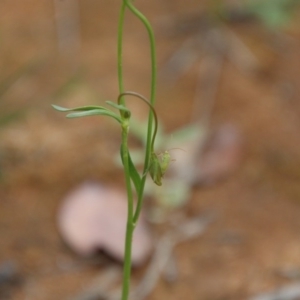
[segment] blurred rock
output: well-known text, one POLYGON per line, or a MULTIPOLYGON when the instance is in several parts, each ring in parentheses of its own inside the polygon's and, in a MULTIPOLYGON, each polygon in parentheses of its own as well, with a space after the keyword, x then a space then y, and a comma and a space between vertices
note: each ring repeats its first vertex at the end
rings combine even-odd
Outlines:
POLYGON ((242 134, 238 128, 231 124, 223 124, 213 132, 206 142, 199 158, 197 166, 197 172, 195 178, 195 183, 204 183, 209 184, 221 179, 231 174, 240 165, 243 154, 243 142, 242 134))
MULTIPOLYGON (((101 249, 114 258, 120 261, 124 260, 124 248, 127 213, 127 202, 126 193, 115 188, 105 186, 97 183, 87 182, 74 189, 63 200, 58 213, 58 227, 61 234, 66 243, 78 254, 84 256, 92 255, 101 249)), ((152 241, 150 233, 142 214, 134 232, 132 251, 132 261, 135 266, 141 265, 148 257, 152 248, 152 241)))
POLYGON ((199 130, 199 136, 196 137, 179 147, 185 151, 177 151, 172 152, 172 157, 174 161, 170 168, 171 172, 167 175, 174 179, 179 179, 187 185, 212 184, 219 180, 224 178, 232 173, 240 164, 243 154, 243 139, 242 134, 238 128, 231 124, 223 124, 216 129, 210 132, 206 132, 203 130, 199 130))

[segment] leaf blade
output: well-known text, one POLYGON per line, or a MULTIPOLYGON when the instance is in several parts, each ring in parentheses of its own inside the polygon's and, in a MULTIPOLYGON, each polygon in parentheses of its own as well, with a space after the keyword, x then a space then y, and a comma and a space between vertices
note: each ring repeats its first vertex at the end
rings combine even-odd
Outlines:
POLYGON ((100 109, 106 110, 108 109, 102 106, 84 106, 72 108, 67 108, 52 104, 52 107, 56 110, 62 112, 79 111, 87 111, 91 110, 100 109))
POLYGON ((121 118, 118 115, 111 111, 106 109, 93 109, 95 110, 81 111, 73 112, 66 115, 67 118, 75 118, 82 117, 99 115, 108 116, 113 118, 120 123, 122 122, 121 118))
MULTIPOLYGON (((138 172, 131 158, 130 153, 129 154, 128 160, 129 166, 130 177, 133 183, 137 193, 138 195, 140 190, 141 184, 141 177, 138 172)), ((120 154, 123 165, 124 165, 124 161, 122 153, 122 145, 120 149, 120 154)))

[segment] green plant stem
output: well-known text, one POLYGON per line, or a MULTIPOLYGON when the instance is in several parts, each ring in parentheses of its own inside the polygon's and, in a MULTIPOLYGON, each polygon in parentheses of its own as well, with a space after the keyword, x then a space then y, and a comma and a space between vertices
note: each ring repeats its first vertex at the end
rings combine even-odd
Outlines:
POLYGON ((148 100, 142 95, 138 93, 130 91, 125 91, 120 94, 118 98, 118 103, 119 105, 122 104, 122 100, 124 97, 125 96, 133 96, 138 98, 147 104, 147 105, 152 112, 154 117, 154 126, 153 135, 151 139, 151 143, 150 146, 151 152, 154 152, 154 145, 158 129, 158 120, 157 115, 154 108, 148 100))
MULTIPOLYGON (((129 167, 128 138, 128 127, 126 128, 122 127, 122 157, 124 169, 126 184, 128 204, 127 211, 127 219, 126 232, 125 243, 124 258, 123 275, 122 296, 122 300, 127 300, 129 295, 130 289, 131 267, 131 260, 132 242, 134 227, 133 222, 132 224, 133 206, 132 191, 130 179, 129 167)), ((122 0, 122 4, 119 17, 118 31, 117 50, 117 65, 118 75, 119 91, 120 95, 124 90, 123 69, 123 32, 126 3, 122 0)), ((120 100, 123 105, 125 105, 123 97, 121 97, 120 100)))
MULTIPOLYGON (((130 178, 128 145, 127 144, 127 139, 128 131, 126 134, 126 139, 124 132, 122 135, 122 151, 128 197, 128 215, 126 233, 124 261, 123 279, 122 300, 127 300, 129 295, 131 267, 131 248, 133 232, 141 211, 142 204, 147 171, 149 169, 149 165, 151 153, 151 146, 153 126, 153 115, 152 110, 150 110, 148 120, 147 140, 143 174, 137 197, 138 199, 136 209, 133 216, 133 205, 132 192, 130 178)), ((123 49, 123 35, 124 19, 126 7, 128 7, 131 12, 139 18, 146 28, 149 36, 151 56, 151 73, 150 96, 150 103, 154 107, 156 91, 156 62, 155 41, 153 31, 149 22, 146 17, 135 8, 129 0, 123 0, 122 3, 119 19, 118 32, 118 72, 119 92, 120 94, 124 92, 123 70, 123 59, 122 55, 123 49)), ((124 99, 121 99, 121 103, 125 106, 124 99)))
POLYGON ((129 295, 130 288, 131 266, 131 257, 132 241, 133 233, 135 226, 133 222, 133 199, 131 182, 130 175, 129 163, 128 140, 128 133, 129 125, 127 121, 125 120, 122 125, 122 156, 123 160, 125 177, 127 193, 127 199, 128 203, 127 212, 127 221, 126 232, 124 260, 123 279, 122 300, 127 300, 129 295))
POLYGON ((155 40, 153 31, 151 26, 149 22, 145 16, 138 10, 134 7, 130 0, 124 0, 124 1, 133 14, 137 16, 144 25, 147 30, 149 38, 150 43, 151 67, 151 89, 150 102, 153 107, 155 103, 156 87, 156 73, 157 75, 156 61, 155 40))
MULTIPOLYGON (((124 1, 133 14, 137 16, 144 25, 147 30, 149 38, 150 45, 151 65, 151 70, 150 103, 153 107, 155 103, 156 89, 157 66, 156 59, 156 48, 154 34, 151 26, 149 22, 145 16, 139 11, 134 7, 130 0, 124 0, 124 1)), ((138 197, 137 205, 133 219, 133 222, 136 223, 139 217, 141 211, 143 200, 144 188, 146 180, 146 174, 149 167, 150 158, 151 154, 151 146, 153 126, 153 113, 150 109, 148 120, 147 140, 143 174, 144 174, 141 181, 141 186, 139 190, 138 197)))
MULTIPOLYGON (((124 91, 123 69, 123 34, 124 20, 125 14, 126 4, 123 0, 122 4, 119 17, 118 30, 117 49, 117 62, 118 78, 119 90, 119 94, 123 93, 124 91)), ((121 102, 124 106, 124 100, 122 96, 121 101, 121 102)))

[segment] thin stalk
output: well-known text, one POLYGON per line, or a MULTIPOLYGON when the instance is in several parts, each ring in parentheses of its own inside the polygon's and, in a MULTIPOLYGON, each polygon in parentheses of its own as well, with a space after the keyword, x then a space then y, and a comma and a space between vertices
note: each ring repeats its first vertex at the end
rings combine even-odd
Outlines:
MULTIPOLYGON (((125 14, 126 4, 123 0, 122 4, 119 17, 118 31, 117 48, 117 64, 118 74, 119 94, 120 94, 125 91, 124 90, 123 70, 123 58, 123 34, 124 20, 125 14)), ((124 103, 123 98, 121 101, 124 106, 124 103)))
MULTIPOLYGON (((126 184, 128 205, 127 210, 127 219, 126 232, 125 243, 124 258, 123 275, 122 296, 122 300, 127 300, 129 295, 130 289, 131 267, 131 262, 132 242, 134 227, 132 220, 133 218, 133 203, 132 190, 130 176, 129 164, 128 141, 128 123, 126 127, 122 126, 122 156, 124 167, 124 171, 126 184)), ((117 61, 118 75, 119 93, 122 93, 124 91, 123 68, 123 32, 126 4, 123 0, 122 4, 119 17, 118 31, 117 48, 117 61)), ((125 104, 121 96, 120 100, 123 105, 125 104)))
POLYGON ((155 103, 156 89, 156 76, 157 72, 156 61, 156 53, 155 48, 156 50, 154 34, 151 26, 147 18, 138 10, 134 7, 130 0, 124 0, 126 6, 130 9, 133 14, 137 16, 144 25, 148 33, 150 44, 151 65, 151 89, 150 102, 153 107, 155 103))
MULTIPOLYGON (((128 210, 124 260, 123 281, 122 300, 127 300, 129 295, 131 268, 131 249, 133 232, 141 210, 147 171, 149 167, 153 126, 153 113, 150 109, 148 120, 147 140, 143 175, 138 193, 138 200, 136 209, 133 216, 133 205, 132 190, 130 178, 128 143, 127 145, 128 133, 128 125, 126 129, 123 126, 122 141, 122 152, 124 167, 126 182, 128 201, 128 210)), ((156 91, 156 62, 155 43, 153 31, 149 22, 144 15, 135 8, 129 0, 123 0, 119 17, 118 34, 118 72, 119 92, 120 94, 124 92, 123 70, 123 63, 122 54, 124 18, 125 14, 126 6, 140 19, 146 28, 148 33, 150 42, 151 60, 150 104, 154 107, 156 91)), ((125 102, 122 98, 120 100, 123 105, 125 102)))
MULTIPOLYGON (((128 91, 121 93, 118 98, 118 104, 119 104, 123 103, 121 102, 124 97, 124 96, 128 95, 137 97, 142 100, 149 106, 150 110, 153 114, 154 118, 154 126, 153 135, 150 142, 150 154, 154 152, 154 145, 157 133, 158 127, 158 120, 157 115, 154 108, 151 104, 145 97, 138 93, 129 91, 128 91)), ((144 184, 146 179, 147 171, 144 171, 142 178, 141 185, 140 189, 138 193, 138 200, 135 212, 133 217, 133 221, 134 227, 137 222, 142 206, 144 184)), ((146 169, 144 170, 148 170, 148 168, 146 169)))
MULTIPOLYGON (((127 300, 128 298, 130 286, 131 264, 131 253, 133 233, 136 223, 134 219, 133 212, 133 208, 132 191, 130 177, 129 164, 128 141, 128 126, 127 121, 122 127, 122 156, 123 160, 126 179, 126 183, 128 200, 128 210, 127 221, 126 234, 125 247, 124 262, 123 279, 122 300, 127 300)), ((155 120, 154 127, 153 136, 151 142, 151 152, 155 151, 154 150, 154 142, 156 137, 157 131, 158 122, 156 113, 153 107, 145 97, 135 92, 126 91, 120 94, 118 98, 118 104, 121 104, 122 99, 126 96, 133 96, 137 97, 146 103, 149 107, 153 114, 155 120)), ((140 212, 142 201, 139 201, 136 211, 140 212)), ((143 179, 147 177, 144 175, 143 179)))
POLYGON ((125 96, 133 96, 138 98, 148 105, 153 114, 154 118, 154 126, 153 135, 151 141, 150 148, 151 152, 154 152, 154 145, 158 129, 158 120, 156 112, 154 108, 151 104, 147 99, 147 98, 140 94, 136 92, 130 91, 125 91, 118 96, 118 100, 117 101, 119 105, 122 104, 122 100, 124 97, 125 96))
MULTIPOLYGON (((124 2, 134 15, 136 15, 144 25, 147 30, 149 38, 150 45, 151 65, 151 73, 150 96, 150 103, 153 107, 155 103, 156 89, 157 66, 156 59, 156 48, 154 34, 151 26, 147 18, 138 10, 134 7, 130 0, 124 0, 124 2)), ((153 113, 150 109, 148 120, 148 125, 146 146, 146 150, 145 157, 143 174, 141 182, 141 186, 138 193, 138 198, 137 205, 133 220, 134 224, 136 223, 139 217, 142 205, 143 199, 144 190, 146 179, 147 170, 149 169, 149 165, 151 153, 151 147, 153 124, 153 113)))
POLYGON ((127 300, 129 295, 130 288, 131 266, 131 259, 132 241, 133 233, 135 226, 133 222, 133 199, 131 182, 130 175, 129 163, 128 140, 128 129, 129 127, 127 122, 124 122, 122 126, 122 155, 124 167, 124 171, 126 184, 128 205, 127 210, 127 221, 126 232, 125 247, 124 260, 123 277, 122 300, 127 300))

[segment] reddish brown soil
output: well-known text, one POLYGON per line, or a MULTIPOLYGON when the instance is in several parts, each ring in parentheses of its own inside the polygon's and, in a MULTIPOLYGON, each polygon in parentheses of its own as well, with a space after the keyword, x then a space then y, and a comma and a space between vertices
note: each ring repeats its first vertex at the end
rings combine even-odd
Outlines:
MULTIPOLYGON (((78 293, 92 281, 95 276, 113 262, 107 259, 96 265, 77 257, 62 243, 56 228, 56 211, 62 197, 72 187, 88 178, 123 186, 123 176, 114 164, 111 154, 119 151, 119 128, 106 119, 65 120, 62 115, 49 108, 50 102, 65 105, 91 104, 102 99, 115 99, 117 94, 116 59, 116 36, 119 1, 80 1, 82 45, 80 57, 66 59, 58 54, 56 43, 52 1, 1 1, 0 8, 0 91, 1 95, 0 162, 1 169, 0 196, 0 264, 10 260, 16 263, 20 281, 17 285, 3 285, 3 299, 23 300, 41 300, 66 299, 78 293), (79 77, 67 86, 76 65, 82 66, 79 77), (25 69, 29 63, 35 65, 25 69)), ((245 74, 226 60, 212 118, 212 127, 227 121, 235 124, 243 133, 245 141, 244 159, 239 169, 225 180, 210 186, 195 188, 190 201, 182 208, 189 217, 209 211, 216 213, 216 219, 201 237, 182 244, 175 249, 179 272, 178 281, 171 285, 161 280, 148 299, 188 299, 239 300, 294 281, 279 274, 286 269, 300 270, 300 98, 300 33, 295 23, 285 45, 276 51, 269 43, 270 34, 253 26, 234 25, 233 28, 257 56, 260 62, 260 70, 253 74, 245 74)), ((167 130, 172 130, 188 122, 196 83, 196 72, 192 69, 174 86, 168 85, 162 78, 158 81, 157 110, 167 130)), ((126 65, 126 88, 147 94, 149 74, 147 37, 137 21, 128 15, 127 31, 124 57, 126 65)), ((157 1, 136 1, 154 24, 157 35, 158 59, 160 67, 183 41, 183 36, 169 36, 161 30, 166 18, 175 18, 194 11, 200 1, 190 1, 183 6, 182 1, 157 1)), ((142 271, 136 271, 135 278, 142 276, 142 271)))

